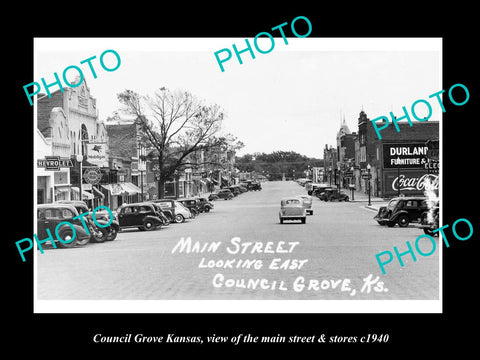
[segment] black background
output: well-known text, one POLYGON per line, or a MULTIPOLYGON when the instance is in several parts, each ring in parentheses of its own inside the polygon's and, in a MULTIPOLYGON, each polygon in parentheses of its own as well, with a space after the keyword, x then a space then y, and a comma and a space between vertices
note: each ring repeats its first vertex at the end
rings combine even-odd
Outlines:
POLYGON ((189 349, 198 355, 203 350, 226 355, 231 351, 256 353, 260 345, 234 345, 116 344, 94 344, 91 338, 98 333, 121 336, 126 333, 160 336, 172 333, 179 335, 218 335, 229 336, 250 333, 255 336, 280 334, 284 336, 321 334, 351 336, 387 333, 391 336, 387 344, 280 344, 260 346, 271 353, 291 350, 309 356, 302 351, 309 350, 314 357, 324 356, 327 350, 339 355, 346 350, 373 356, 403 356, 432 355, 450 349, 463 353, 475 343, 478 323, 475 318, 477 298, 477 283, 475 267, 480 229, 477 210, 479 186, 476 142, 478 135, 473 109, 478 105, 478 85, 473 80, 479 71, 474 65, 478 41, 474 31, 475 20, 473 6, 458 1, 453 3, 435 3, 420 9, 418 3, 396 2, 378 7, 342 2, 336 7, 325 7, 322 2, 297 7, 292 3, 276 3, 261 9, 259 2, 254 7, 242 2, 226 2, 209 7, 203 3, 192 6, 185 2, 176 7, 167 7, 162 3, 111 3, 102 11, 94 3, 45 3, 9 11, 13 20, 2 24, 4 38, 3 73, 7 79, 3 84, 4 113, 3 122, 3 150, 2 213, 4 234, 2 244, 3 273, 7 283, 2 293, 5 314, 3 346, 15 350, 14 355, 24 355, 32 348, 34 357, 43 354, 54 358, 86 355, 96 357, 101 353, 142 357, 146 354, 160 358, 172 349, 175 353, 189 349), (443 140, 443 224, 451 224, 459 218, 468 218, 474 225, 474 236, 467 241, 452 240, 450 248, 443 248, 443 314, 33 314, 33 258, 30 252, 25 263, 20 260, 14 241, 33 235, 32 217, 33 209, 33 109, 26 100, 23 85, 33 81, 33 37, 234 37, 248 38, 301 15, 311 20, 313 31, 309 37, 443 37, 443 88, 447 91, 452 84, 462 83, 470 90, 470 101, 462 107, 453 106, 444 94, 443 140))

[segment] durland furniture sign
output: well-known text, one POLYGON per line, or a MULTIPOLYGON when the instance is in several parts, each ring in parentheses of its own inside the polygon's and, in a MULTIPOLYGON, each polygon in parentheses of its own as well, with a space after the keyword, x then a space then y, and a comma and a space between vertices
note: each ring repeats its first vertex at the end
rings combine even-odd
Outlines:
POLYGON ((428 147, 423 143, 395 143, 393 144, 383 144, 383 153, 384 169, 398 168, 420 168, 425 169, 425 165, 428 161, 427 155, 428 151, 428 147))

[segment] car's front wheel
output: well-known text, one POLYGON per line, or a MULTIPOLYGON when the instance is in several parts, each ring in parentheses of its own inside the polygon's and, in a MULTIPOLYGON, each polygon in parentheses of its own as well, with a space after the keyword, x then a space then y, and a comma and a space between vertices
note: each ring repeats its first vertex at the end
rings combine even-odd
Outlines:
POLYGON ((301 220, 302 224, 305 224, 306 222, 306 217, 303 217, 301 220))
MULTIPOLYGON (((71 248, 75 246, 78 242, 78 241, 77 237, 73 238, 73 233, 72 229, 68 227, 61 230, 60 230, 59 234, 58 234, 60 238, 67 242, 67 243, 58 240, 58 244, 60 248, 71 248)), ((85 245, 90 240, 87 237, 86 242, 84 239, 80 245, 85 245)))
POLYGON ((175 217, 175 222, 178 223, 183 223, 185 219, 184 219, 183 215, 179 214, 178 213, 175 217))

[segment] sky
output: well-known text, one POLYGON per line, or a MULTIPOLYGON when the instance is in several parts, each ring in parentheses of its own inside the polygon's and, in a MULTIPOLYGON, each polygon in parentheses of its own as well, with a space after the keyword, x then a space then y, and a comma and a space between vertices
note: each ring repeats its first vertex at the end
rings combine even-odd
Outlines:
MULTIPOLYGON (((81 68, 92 96, 97 99, 100 121, 121 109, 116 94, 128 88, 146 96, 163 87, 188 91, 208 103, 221 105, 226 115, 223 125, 224 131, 234 135, 246 145, 237 155, 256 152, 293 151, 311 157, 322 158, 325 144, 336 146, 336 136, 343 118, 352 132, 356 131, 359 114, 362 108, 371 120, 380 116, 387 116, 391 110, 397 116, 403 116, 402 105, 410 110, 411 104, 418 99, 429 100, 428 96, 442 89, 441 39, 435 38, 354 38, 288 38, 288 45, 280 38, 276 38, 273 50, 266 54, 259 53, 253 46, 253 39, 249 39, 255 55, 254 60, 248 52, 242 53, 243 64, 239 64, 231 47, 234 43, 239 50, 246 47, 244 38, 54 38, 36 38, 35 42, 34 81, 41 83, 42 76, 48 84, 54 81, 54 71, 61 77, 64 69, 71 64, 81 68), (120 55, 121 63, 117 70, 109 72, 102 69, 99 62, 100 54, 112 48, 120 55), (223 63, 225 71, 221 71, 213 53, 227 47, 233 54, 231 59, 223 63), (79 63, 95 55, 93 64, 98 78, 93 78, 87 64, 79 63)), ((442 112, 436 100, 430 99, 433 112, 431 120, 441 120, 442 112)), ((108 68, 116 64, 113 54, 107 53, 104 58, 108 68)), ((262 49, 269 49, 270 43, 266 37, 257 44, 262 49)), ((423 115, 426 110, 418 104, 417 115, 423 115)), ((76 70, 68 70, 67 77, 73 79, 76 70)))

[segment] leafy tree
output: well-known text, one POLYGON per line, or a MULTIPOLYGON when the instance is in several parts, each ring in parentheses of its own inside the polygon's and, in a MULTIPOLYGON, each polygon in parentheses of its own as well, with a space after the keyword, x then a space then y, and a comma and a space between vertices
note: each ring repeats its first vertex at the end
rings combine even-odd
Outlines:
MULTIPOLYGON (((151 96, 143 96, 131 90, 126 90, 116 95, 123 108, 124 112, 135 117, 135 121, 138 126, 140 136, 139 140, 146 148, 151 150, 150 157, 157 161, 158 197, 164 198, 165 182, 171 180, 177 172, 187 167, 209 164, 214 163, 210 160, 198 162, 197 153, 203 150, 216 151, 237 150, 244 145, 231 134, 221 134, 221 128, 224 112, 218 104, 207 105, 188 92, 172 91, 162 87, 151 96)), ((223 164, 215 163, 215 165, 221 166, 223 164)))

